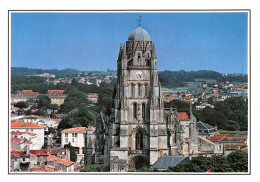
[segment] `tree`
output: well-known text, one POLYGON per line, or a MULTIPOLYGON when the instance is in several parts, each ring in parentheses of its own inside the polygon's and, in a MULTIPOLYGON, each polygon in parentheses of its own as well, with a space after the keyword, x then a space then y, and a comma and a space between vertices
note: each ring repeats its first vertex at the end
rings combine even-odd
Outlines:
POLYGON ((60 107, 60 111, 63 113, 67 113, 76 108, 82 103, 86 105, 87 105, 88 101, 87 100, 86 94, 84 92, 80 91, 75 87, 69 87, 66 91, 66 92, 68 95, 64 102, 60 107))
POLYGON ((46 109, 50 107, 51 101, 49 97, 45 95, 40 95, 37 97, 38 99, 37 103, 38 101, 38 108, 43 108, 44 107, 46 109))
POLYGON ((64 145, 64 148, 69 149, 70 153, 70 160, 76 162, 77 160, 77 156, 74 148, 71 144, 71 143, 64 145))
POLYGON ((214 105, 213 104, 214 102, 213 97, 209 97, 208 100, 208 104, 214 105))
POLYGON ((50 107, 49 108, 53 110, 54 112, 54 110, 58 110, 58 105, 56 104, 50 104, 50 107))
POLYGON ((110 110, 113 104, 113 100, 114 86, 110 85, 101 85, 101 88, 100 88, 98 93, 99 95, 97 106, 101 109, 100 110, 107 114, 109 114, 111 111, 110 110))
POLYGON ((214 169, 215 172, 232 172, 232 168, 229 165, 226 157, 221 155, 215 156, 215 155, 211 157, 205 157, 201 156, 194 158, 191 160, 183 164, 179 164, 173 167, 169 167, 168 171, 173 172, 205 172, 209 169, 214 169))
POLYGON ((88 165, 84 167, 84 168, 79 171, 81 172, 101 172, 101 166, 97 164, 91 164, 93 165, 88 165))
POLYGON ((46 110, 43 108, 38 109, 35 113, 37 115, 42 116, 46 116, 47 114, 46 110))
POLYGON ((97 113, 94 111, 88 108, 85 104, 82 103, 79 105, 74 109, 69 112, 67 116, 62 119, 58 127, 59 130, 66 129, 66 128, 81 127, 88 127, 89 124, 94 118, 97 113))
POLYGON ((26 108, 29 106, 27 102, 21 101, 22 102, 18 102, 14 104, 14 107, 17 107, 21 109, 26 108))
POLYGON ((188 102, 186 102, 178 100, 173 100, 169 102, 164 105, 166 108, 173 107, 171 108, 175 108, 178 110, 176 111, 183 112, 189 112, 189 108, 190 106, 188 102))
POLYGON ((219 129, 230 130, 241 130, 246 131, 248 127, 248 111, 247 102, 241 97, 232 97, 217 103, 214 108, 207 107, 200 111, 199 111, 201 115, 201 120, 204 122, 212 125, 216 125, 219 129))
POLYGON ((233 170, 235 172, 247 172, 248 170, 248 153, 244 151, 238 150, 236 151, 231 153, 227 156, 227 160, 230 166, 233 170))
POLYGON ((73 78, 70 85, 73 86, 77 86, 78 84, 78 82, 73 78))

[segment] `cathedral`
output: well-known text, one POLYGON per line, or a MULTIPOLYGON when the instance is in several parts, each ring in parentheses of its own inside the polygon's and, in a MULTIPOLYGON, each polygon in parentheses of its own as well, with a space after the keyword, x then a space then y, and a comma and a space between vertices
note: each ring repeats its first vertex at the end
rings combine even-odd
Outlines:
POLYGON ((180 120, 178 111, 174 108, 164 108, 161 86, 158 79, 157 66, 157 59, 154 42, 152 42, 148 32, 140 26, 131 31, 125 44, 121 45, 120 48, 117 63, 117 76, 116 93, 114 99, 114 106, 110 115, 106 115, 101 112, 90 125, 87 131, 86 138, 85 158, 86 164, 101 164, 104 171, 119 172, 135 171, 141 165, 151 166, 164 154, 171 155, 194 156, 198 155, 198 135, 197 122, 195 117, 190 110, 189 116, 187 115, 188 119, 184 120, 180 120))

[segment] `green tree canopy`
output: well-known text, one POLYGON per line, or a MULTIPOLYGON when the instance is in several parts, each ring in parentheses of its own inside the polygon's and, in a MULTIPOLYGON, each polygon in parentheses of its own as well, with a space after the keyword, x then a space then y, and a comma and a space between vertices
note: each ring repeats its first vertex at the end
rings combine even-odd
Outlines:
POLYGON ((101 172, 101 166, 97 164, 91 164, 93 165, 88 165, 84 167, 84 168, 79 171, 81 172, 101 172))
POLYGON ((247 172, 248 170, 248 153, 244 151, 238 150, 236 151, 231 153, 227 156, 227 160, 230 166, 233 170, 233 171, 238 172, 247 172))
POLYGON ((205 172, 209 169, 214 169, 214 172, 247 172, 248 170, 248 159, 247 152, 241 151, 237 151, 230 153, 227 157, 225 156, 219 155, 215 155, 211 157, 205 157, 201 156, 194 158, 191 160, 183 164, 179 164, 173 167, 169 167, 168 171, 173 172, 205 172))
POLYGON ((23 101, 19 102, 18 102, 14 104, 14 107, 17 107, 21 109, 29 107, 28 103, 23 101))
POLYGON ((232 97, 217 103, 214 108, 207 107, 200 111, 198 111, 201 115, 201 120, 206 123, 216 126, 220 129, 228 130, 232 131, 233 130, 241 130, 246 131, 248 126, 248 103, 241 97, 232 97))
POLYGON ((43 108, 44 107, 46 109, 50 107, 51 101, 49 97, 45 95, 39 95, 38 98, 38 102, 37 100, 38 104, 38 108, 43 108))
POLYGON ((60 107, 60 111, 63 113, 67 113, 76 108, 81 104, 83 104, 87 105, 88 101, 87 100, 86 94, 84 92, 80 91, 75 87, 69 87, 66 91, 66 92, 68 95, 64 102, 60 107))
POLYGON ((64 145, 64 148, 69 149, 70 153, 70 160, 76 162, 77 160, 77 156, 74 148, 71 144, 71 143, 64 145))

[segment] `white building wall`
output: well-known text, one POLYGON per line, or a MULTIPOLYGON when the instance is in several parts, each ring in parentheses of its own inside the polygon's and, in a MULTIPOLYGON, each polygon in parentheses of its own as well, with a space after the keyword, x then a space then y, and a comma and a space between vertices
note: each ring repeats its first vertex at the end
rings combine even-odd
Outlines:
POLYGON ((61 143, 63 148, 65 144, 67 144, 72 143, 70 144, 74 147, 85 147, 85 140, 84 133, 77 133, 77 137, 75 137, 75 133, 74 132, 74 136, 73 138, 73 133, 67 133, 68 135, 68 137, 65 137, 65 133, 62 133, 62 139, 61 143))
POLYGON ((44 144, 44 129, 43 127, 39 127, 31 128, 33 127, 28 128, 24 127, 15 127, 10 129, 12 130, 11 131, 27 132, 31 132, 36 134, 34 140, 32 140, 33 143, 32 147, 33 145, 33 150, 36 150, 41 149, 44 144))

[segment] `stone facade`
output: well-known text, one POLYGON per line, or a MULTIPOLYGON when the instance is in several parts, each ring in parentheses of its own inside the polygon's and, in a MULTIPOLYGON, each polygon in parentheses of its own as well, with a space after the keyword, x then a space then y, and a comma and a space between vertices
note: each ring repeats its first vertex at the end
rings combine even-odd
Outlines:
POLYGON ((114 98, 114 107, 111 115, 107 115, 100 113, 92 123, 91 126, 94 132, 87 133, 87 141, 86 164, 94 163, 103 164, 103 171, 119 172, 134 171, 138 168, 140 164, 146 164, 151 167, 163 154, 172 155, 180 155, 189 156, 198 154, 198 130, 196 124, 196 119, 190 111, 190 119, 186 121, 179 121, 177 109, 168 108, 164 108, 162 93, 157 71, 157 58, 154 45, 146 31, 139 26, 131 32, 125 46, 125 44, 120 46, 119 54, 117 62, 117 75, 116 94, 114 98))
POLYGON ((26 102, 30 99, 34 100, 34 101, 38 99, 36 98, 40 95, 39 94, 38 92, 34 92, 31 90, 24 90, 22 91, 17 91, 16 94, 11 94, 11 102, 15 102, 13 103, 20 102, 26 102))
POLYGON ((59 106, 64 103, 65 100, 68 95, 69 94, 64 94, 65 91, 63 90, 48 90, 48 94, 47 95, 50 99, 51 100, 51 104, 57 104, 59 106))

